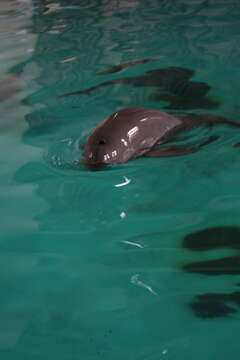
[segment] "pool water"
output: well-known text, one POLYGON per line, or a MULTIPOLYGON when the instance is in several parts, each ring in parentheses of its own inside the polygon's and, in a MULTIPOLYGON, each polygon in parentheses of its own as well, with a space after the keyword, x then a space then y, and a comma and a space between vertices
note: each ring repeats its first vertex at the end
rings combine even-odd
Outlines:
MULTIPOLYGON (((237 128, 220 125, 209 129, 210 134, 221 136, 217 141, 188 156, 164 158, 144 158, 113 166, 104 171, 91 172, 78 163, 83 151, 78 147, 103 117, 126 106, 146 106, 178 113, 217 114, 240 123, 240 74, 239 70, 240 48, 240 2, 233 0, 111 0, 57 0, 0 0, 0 103, 1 109, 0 132, 0 194, 1 198, 0 273, 0 357, 5 360, 22 359, 26 360, 125 359, 137 360, 182 359, 207 359, 216 360, 235 359, 239 357, 240 303, 240 242, 239 147, 232 146, 240 142, 240 134, 237 128), (66 93, 85 89, 109 80, 143 76, 147 71, 177 66, 196 71, 190 81, 209 84, 208 98, 216 105, 185 108, 171 108, 161 88, 115 83, 97 89, 88 95, 60 96, 66 93), (120 72, 98 75, 114 65, 152 58, 157 60, 125 67, 120 72)), ((207 129, 194 130, 193 138, 205 136, 207 129)))

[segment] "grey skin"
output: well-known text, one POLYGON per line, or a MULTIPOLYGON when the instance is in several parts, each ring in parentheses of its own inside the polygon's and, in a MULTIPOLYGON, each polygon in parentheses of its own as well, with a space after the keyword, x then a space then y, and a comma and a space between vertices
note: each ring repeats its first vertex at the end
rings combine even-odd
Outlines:
POLYGON ((206 124, 210 126, 216 123, 223 123, 234 126, 240 127, 240 124, 227 120, 223 117, 211 115, 198 115, 174 116, 159 110, 141 107, 130 107, 118 111, 105 118, 97 127, 89 137, 85 146, 84 163, 90 170, 97 170, 101 168, 101 165, 124 163, 128 161, 142 156, 147 157, 155 157, 178 156, 192 153, 198 151, 204 145, 206 145, 218 139, 218 136, 211 136, 203 143, 190 148, 185 148, 174 146, 158 146, 171 141, 179 133, 191 129, 196 126, 200 126, 206 124))

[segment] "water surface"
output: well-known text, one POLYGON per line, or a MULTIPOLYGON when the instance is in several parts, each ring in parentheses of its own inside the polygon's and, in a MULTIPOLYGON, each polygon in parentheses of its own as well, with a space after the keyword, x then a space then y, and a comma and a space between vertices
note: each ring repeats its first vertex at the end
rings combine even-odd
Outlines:
POLYGON ((1 273, 0 352, 2 359, 72 359, 130 359, 143 360, 204 358, 214 360, 237 359, 239 352, 239 318, 238 295, 229 296, 239 290, 239 257, 238 234, 240 202, 239 191, 239 148, 231 147, 240 140, 238 130, 221 126, 210 129, 211 134, 222 137, 198 153, 183 157, 156 159, 140 159, 99 172, 90 172, 77 164, 81 151, 78 146, 103 117, 125 106, 146 106, 163 109, 169 104, 153 96, 157 89, 117 84, 98 89, 90 95, 59 97, 64 93, 90 87, 107 80, 144 75, 145 71, 172 66, 185 67, 196 71, 192 81, 207 82, 211 87, 208 96, 219 104, 214 109, 196 108, 185 112, 218 114, 239 122, 239 96, 240 90, 239 71, 240 5, 237 1, 191 0, 170 1, 150 0, 112 1, 96 0, 86 1, 2 0, 0 7, 0 79, 8 79, 9 96, 1 101, 0 140, 1 173, 0 178, 1 214, 0 259, 1 273), (185 265, 218 259, 228 259, 235 256, 234 274, 218 271, 216 275, 190 271, 185 265), (120 72, 102 76, 96 74, 117 64, 147 58, 159 58, 156 62, 128 67, 120 72), (225 245, 202 249, 200 243, 220 229, 225 245), (198 312, 192 306, 203 294, 212 294, 198 312), (199 247, 184 243, 188 234, 194 243, 200 241, 199 247), (198 236, 198 231, 209 228, 216 229, 198 236), (126 186, 115 186, 125 181, 125 177, 131 181, 126 186))

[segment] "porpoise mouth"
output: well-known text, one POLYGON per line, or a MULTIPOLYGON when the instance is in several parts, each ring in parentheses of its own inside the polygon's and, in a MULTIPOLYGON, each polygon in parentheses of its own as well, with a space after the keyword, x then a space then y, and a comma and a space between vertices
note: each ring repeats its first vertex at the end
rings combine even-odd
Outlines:
POLYGON ((98 162, 91 161, 87 160, 89 159, 83 158, 81 162, 81 164, 85 166, 88 170, 93 171, 98 171, 105 170, 107 168, 107 164, 98 162))

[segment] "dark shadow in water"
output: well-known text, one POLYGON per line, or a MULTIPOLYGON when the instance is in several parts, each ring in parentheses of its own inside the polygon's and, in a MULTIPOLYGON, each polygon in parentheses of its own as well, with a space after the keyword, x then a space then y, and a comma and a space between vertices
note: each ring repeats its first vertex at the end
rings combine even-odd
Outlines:
POLYGON ((216 227, 202 230, 189 234, 184 237, 182 247, 188 250, 197 251, 204 251, 221 248, 229 248, 240 249, 240 228, 232 226, 224 226, 222 227, 216 227))
MULTIPOLYGON (((215 227, 202 230, 186 235, 183 240, 183 248, 192 251, 206 251, 220 249, 240 249, 240 227, 234 226, 222 226, 220 227, 215 227)), ((225 317, 238 311, 234 306, 240 306, 240 291, 229 293, 207 293, 195 296, 193 300, 189 305, 194 314, 198 317, 203 318, 210 318, 225 317)), ((182 270, 186 272, 197 273, 204 275, 214 276, 221 275, 240 275, 240 258, 239 254, 234 256, 224 257, 217 259, 193 262, 182 266, 182 270)))
POLYGON ((226 257, 218 259, 204 261, 194 262, 187 264, 183 265, 182 268, 183 271, 188 272, 197 273, 205 275, 239 275, 240 273, 240 256, 233 256, 231 257, 226 257))
POLYGON ((115 79, 103 82, 95 86, 85 89, 64 94, 63 96, 82 95, 89 95, 96 89, 116 84, 120 84, 131 85, 137 87, 157 87, 158 91, 152 96, 153 99, 158 101, 160 100, 169 102, 169 105, 164 108, 169 109, 174 109, 213 108, 217 107, 219 103, 212 101, 207 95, 210 87, 207 83, 188 81, 194 75, 195 71, 179 67, 167 67, 167 68, 151 70, 146 72, 145 75, 134 77, 115 79))
POLYGON ((238 311, 233 305, 240 307, 240 292, 236 291, 228 294, 226 293, 208 293, 200 295, 194 297, 194 300, 190 303, 190 307, 196 316, 200 318, 209 318, 226 317, 238 311))
POLYGON ((239 148, 240 147, 240 143, 237 143, 232 146, 235 148, 239 148))
MULTIPOLYGON (((188 250, 197 251, 204 251, 223 248, 238 249, 240 248, 240 228, 233 226, 224 226, 220 227, 215 227, 202 230, 186 235, 183 240, 183 248, 188 250)), ((182 266, 183 271, 203 274, 206 275, 216 275, 229 274, 233 275, 240 274, 240 258, 239 254, 234 256, 225 257, 217 259, 194 262, 186 264, 182 266)))
POLYGON ((200 108, 203 109, 214 109, 218 107, 219 103, 205 95, 201 95, 204 87, 200 85, 205 83, 194 83, 190 82, 186 84, 187 89, 186 93, 192 93, 188 95, 185 94, 181 95, 174 95, 169 93, 165 93, 160 89, 155 92, 151 95, 150 94, 150 99, 156 101, 164 101, 170 104, 163 108, 173 110, 177 109, 182 110, 187 110, 200 108), (192 86, 193 84, 197 84, 197 86, 192 86))

